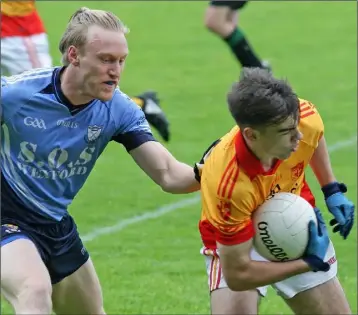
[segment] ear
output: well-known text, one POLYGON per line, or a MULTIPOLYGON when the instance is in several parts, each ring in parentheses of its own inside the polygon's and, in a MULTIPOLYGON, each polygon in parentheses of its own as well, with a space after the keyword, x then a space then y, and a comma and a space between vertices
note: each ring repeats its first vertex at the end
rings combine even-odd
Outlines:
POLYGON ((242 131, 244 136, 250 141, 257 141, 259 139, 260 135, 259 131, 251 128, 249 127, 247 127, 242 131))
POLYGON ((80 62, 79 61, 79 51, 76 47, 71 45, 68 49, 68 51, 67 51, 69 63, 75 66, 79 66, 80 62))

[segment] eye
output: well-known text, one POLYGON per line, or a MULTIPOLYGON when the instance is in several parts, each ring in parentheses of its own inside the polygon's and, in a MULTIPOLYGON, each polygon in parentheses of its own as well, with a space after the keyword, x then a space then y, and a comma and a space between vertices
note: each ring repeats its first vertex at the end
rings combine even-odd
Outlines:
POLYGON ((105 63, 107 63, 111 62, 111 59, 108 57, 100 57, 100 60, 105 63))
POLYGON ((125 58, 119 58, 121 59, 115 58, 112 56, 99 56, 99 58, 102 63, 109 64, 114 64, 119 63, 119 65, 123 65, 125 61, 125 58))

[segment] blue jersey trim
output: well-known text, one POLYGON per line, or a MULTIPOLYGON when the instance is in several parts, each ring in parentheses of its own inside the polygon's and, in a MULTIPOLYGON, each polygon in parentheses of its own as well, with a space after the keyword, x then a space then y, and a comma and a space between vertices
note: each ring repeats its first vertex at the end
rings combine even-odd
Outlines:
POLYGON ((1 239, 1 247, 18 239, 27 239, 32 241, 29 237, 24 234, 18 234, 16 235, 12 235, 8 237, 4 238, 1 239))
POLYGON ((71 114, 75 114, 79 112, 97 101, 96 99, 93 100, 85 104, 77 105, 73 105, 70 100, 66 97, 62 90, 61 85, 61 80, 60 80, 62 72, 64 71, 66 67, 59 67, 61 68, 56 68, 54 71, 53 78, 52 78, 54 90, 54 94, 57 100, 64 105, 67 106, 71 114))
POLYGON ((127 152, 131 151, 131 150, 135 149, 146 142, 151 141, 157 141, 151 133, 144 131, 134 131, 126 133, 117 135, 111 138, 115 141, 119 143, 120 143, 126 148, 127 152))

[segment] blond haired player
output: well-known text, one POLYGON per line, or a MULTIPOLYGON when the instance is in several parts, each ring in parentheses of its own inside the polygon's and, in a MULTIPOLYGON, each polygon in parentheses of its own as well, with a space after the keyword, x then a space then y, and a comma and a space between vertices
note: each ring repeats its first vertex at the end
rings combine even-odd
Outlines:
MULTIPOLYGON (((92 261, 78 233, 76 224, 68 211, 68 207, 85 183, 97 160, 111 141, 124 147, 136 163, 162 190, 172 193, 188 193, 199 190, 200 186, 195 178, 193 168, 175 159, 154 137, 142 110, 125 94, 117 87, 129 52, 126 38, 127 28, 120 19, 108 11, 80 8, 72 16, 61 39, 59 46, 64 66, 35 69, 16 76, 1 77, 1 216, 1 293, 13 307, 16 314, 49 314, 53 311, 58 314, 105 314, 100 283, 92 261)), ((121 168, 119 164, 112 172, 120 176, 121 168)), ((121 194, 120 188, 114 187, 121 194)))
POLYGON ((353 224, 354 205, 344 196, 345 186, 336 182, 330 164, 323 132, 324 126, 315 106, 309 102, 298 98, 286 82, 275 78, 264 69, 245 69, 243 76, 238 83, 234 84, 228 96, 229 110, 238 125, 210 147, 201 161, 201 182, 202 212, 199 228, 204 246, 201 253, 205 256, 211 299, 212 314, 257 314, 258 310, 259 294, 265 295, 267 286, 271 284, 296 314, 349 314, 351 311, 337 277, 337 263, 333 246, 329 239, 327 231, 319 210, 314 208, 318 219, 318 227, 311 223, 309 227, 310 239, 304 257, 298 260, 286 262, 269 262, 258 254, 253 247, 254 230, 251 217, 256 208, 274 194, 280 191, 301 195, 315 207, 315 200, 305 181, 305 170, 308 165, 312 167, 325 195, 327 206, 337 221, 334 230, 340 232, 343 237, 347 237, 353 224))
MULTIPOLYGON (((41 68, 52 67, 52 60, 49 50, 49 42, 44 25, 35 6, 35 1, 5 1, 1 1, 1 69, 2 75, 15 75, 36 68, 41 68)), ((148 121, 158 132, 165 141, 169 141, 170 135, 169 121, 159 104, 159 100, 155 91, 147 91, 131 99, 142 108, 148 121)))

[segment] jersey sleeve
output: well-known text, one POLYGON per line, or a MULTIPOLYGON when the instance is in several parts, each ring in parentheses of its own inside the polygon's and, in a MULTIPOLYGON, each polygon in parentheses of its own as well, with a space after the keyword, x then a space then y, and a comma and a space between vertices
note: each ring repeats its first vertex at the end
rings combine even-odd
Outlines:
POLYGON ((318 143, 324 133, 324 125, 320 115, 315 105, 308 101, 300 99, 300 119, 299 128, 303 136, 302 141, 314 148, 318 147, 318 143))
POLYGON ((214 233, 216 241, 224 245, 236 245, 250 240, 254 235, 254 228, 251 218, 251 214, 254 208, 253 204, 253 200, 245 187, 245 182, 240 178, 238 167, 230 169, 223 174, 219 180, 212 180, 205 175, 202 179, 201 187, 202 201, 202 218, 201 223, 209 225, 214 233))
POLYGON ((1 99, 0 106, 1 120, 1 124, 4 123, 9 122, 20 108, 23 104, 22 97, 23 99, 24 92, 20 90, 15 82, 12 82, 10 77, 6 77, 2 76, 1 79, 1 99))
POLYGON ((121 92, 117 91, 118 105, 114 104, 113 116, 115 116, 116 126, 116 130, 112 138, 112 140, 122 144, 128 152, 138 147, 144 143, 150 141, 156 141, 153 135, 150 127, 141 108, 131 100, 128 96, 121 92), (118 111, 118 108, 121 109, 121 112, 118 111))
POLYGON ((250 215, 245 214, 245 211, 231 200, 226 200, 221 198, 217 198, 217 203, 209 205, 212 212, 216 207, 215 211, 215 215, 211 217, 210 222, 213 226, 215 231, 215 240, 220 243, 224 245, 234 245, 242 243, 247 241, 251 239, 254 235, 254 230, 252 221, 250 215))

